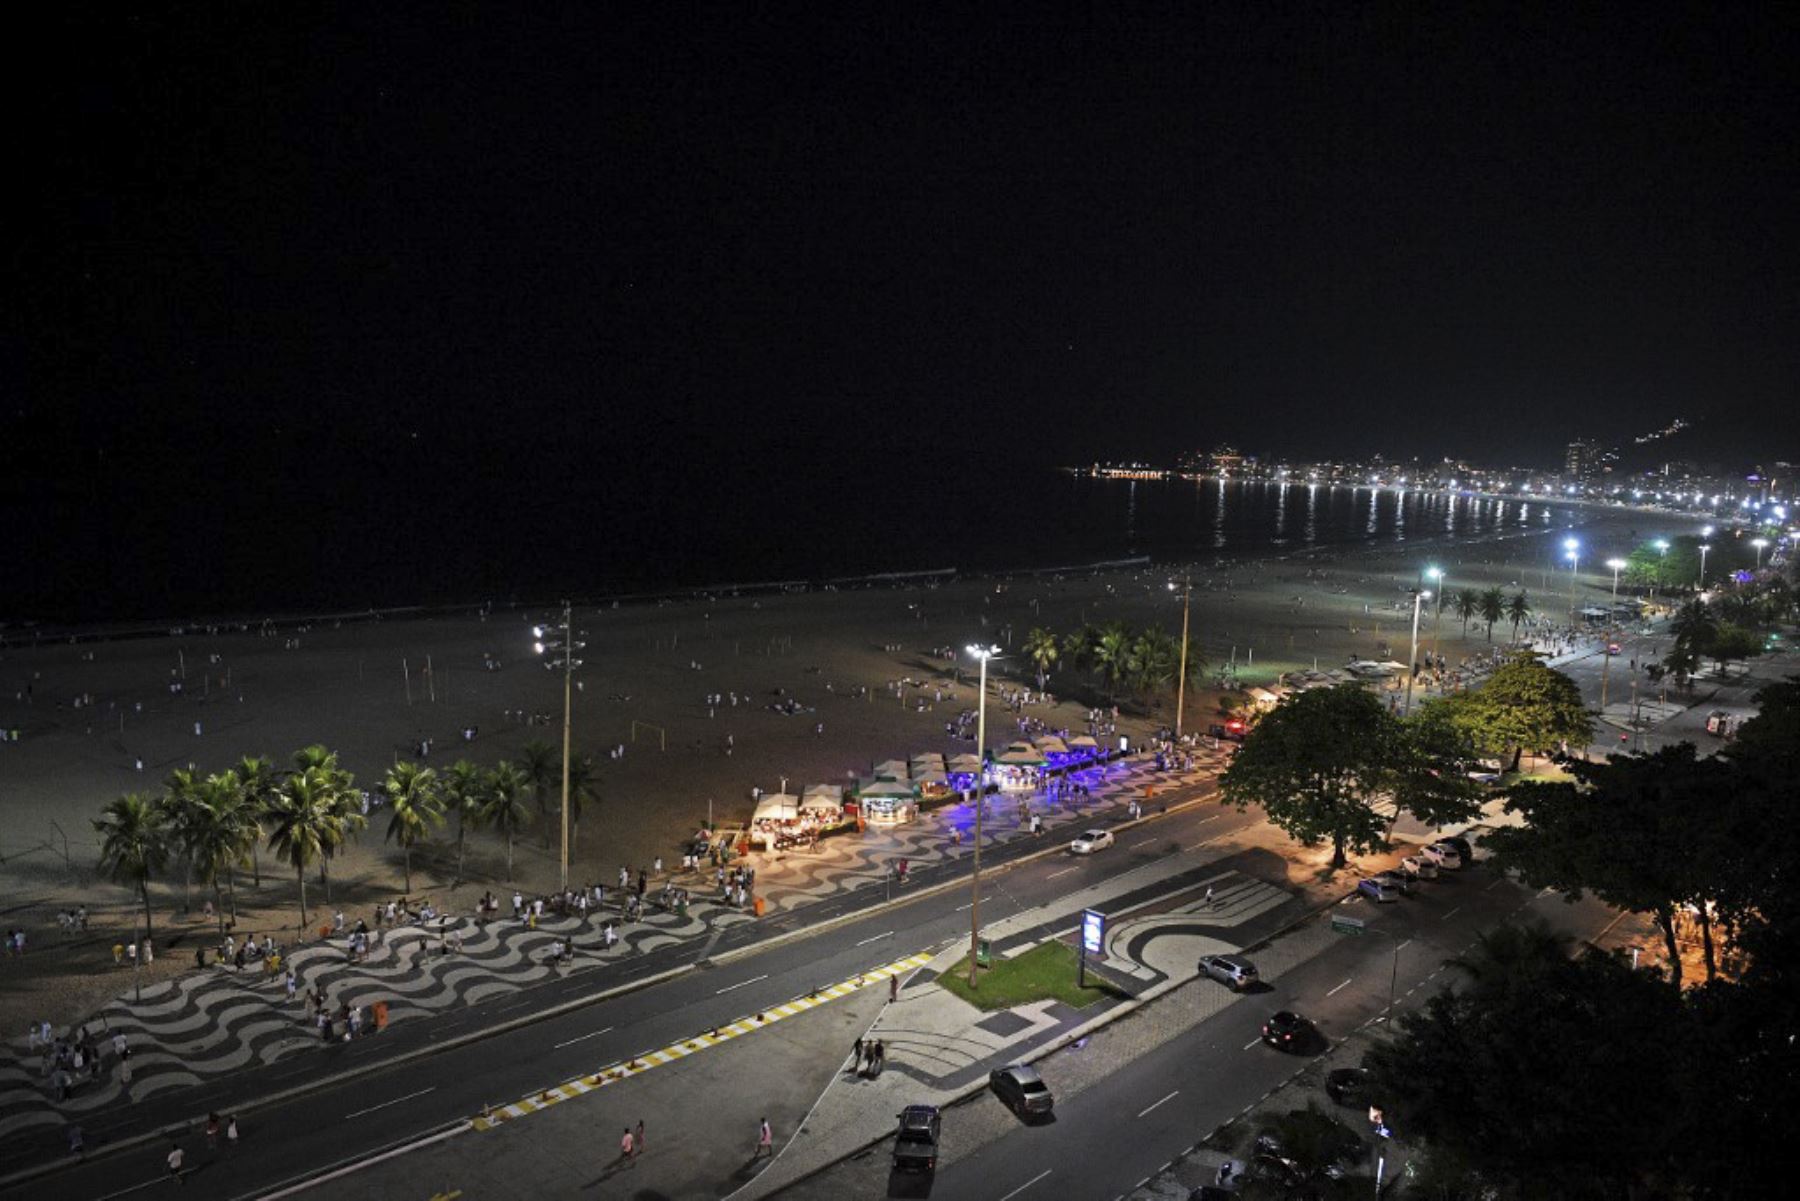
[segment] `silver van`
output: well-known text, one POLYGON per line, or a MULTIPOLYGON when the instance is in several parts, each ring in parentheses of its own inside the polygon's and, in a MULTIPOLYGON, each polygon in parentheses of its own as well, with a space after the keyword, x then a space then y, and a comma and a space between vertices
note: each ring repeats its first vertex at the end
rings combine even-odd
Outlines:
POLYGON ((1200 958, 1197 968, 1200 974, 1225 984, 1234 990, 1241 991, 1255 984, 1259 977, 1254 964, 1244 957, 1235 955, 1208 955, 1200 958))

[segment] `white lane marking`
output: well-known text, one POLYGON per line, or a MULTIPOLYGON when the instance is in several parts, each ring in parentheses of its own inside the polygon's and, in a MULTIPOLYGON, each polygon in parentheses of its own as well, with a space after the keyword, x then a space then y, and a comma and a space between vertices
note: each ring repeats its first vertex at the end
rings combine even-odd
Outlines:
POLYGON ((1158 841, 1158 836, 1151 836, 1137 841, 1127 845, 1127 849, 1134 849, 1158 841))
POLYGON ((972 908, 974 903, 971 902, 955 908, 954 912, 961 912, 966 911, 972 908))
POLYGON ((343 1115, 346 1120, 362 1116, 399 1103, 425 1095, 436 1090, 436 1086, 432 1086, 367 1108, 343 1115))
POLYGON ((1352 982, 1352 978, 1348 978, 1325 994, 1329 998, 1352 982))
POLYGON ((720 995, 734 990, 770 978, 765 974, 753 978, 742 981, 715 991, 715 995, 720 995))
POLYGON ((1503 876, 1496 879, 1486 887, 1483 891, 1490 891, 1501 884, 1506 882, 1505 876, 1503 876))
POLYGON ((1071 867, 1052 874, 1046 878, 1052 880, 1064 875, 1070 874, 1079 868, 1071 867))
POLYGON ((1256 1047, 1262 1041, 1260 1037, 1246 1044, 1242 1049, 1247 1050, 1256 1047))
POLYGON ((1139 1112, 1136 1116, 1139 1120, 1179 1094, 1180 1090, 1175 1090, 1165 1096, 1139 1112))
POLYGON ((1448 920, 1457 913, 1460 912, 1461 906, 1457 906, 1443 915, 1440 920, 1448 920))
POLYGON ((861 946, 882 939, 892 937, 894 931, 888 931, 861 940, 854 944, 854 946, 861 946))
POLYGON ((1395 951, 1403 949, 1408 946, 1414 940, 1410 938, 1398 944, 1395 951))
POLYGON ((553 1045, 553 1049, 559 1049, 612 1031, 614 1027, 609 1027, 573 1038, 553 1045))
POLYGON ((1017 1188, 1001 1197, 998 1201, 1008 1201, 1051 1174, 1051 1168, 1046 1170, 1017 1188))

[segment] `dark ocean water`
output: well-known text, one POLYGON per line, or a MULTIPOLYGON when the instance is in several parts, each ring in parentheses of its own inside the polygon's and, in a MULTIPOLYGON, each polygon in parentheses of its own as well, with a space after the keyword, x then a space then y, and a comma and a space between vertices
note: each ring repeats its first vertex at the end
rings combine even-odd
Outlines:
POLYGON ((5 616, 53 622, 203 617, 580 596, 709 585, 940 569, 984 571, 1077 565, 1136 556, 1199 562, 1362 545, 1420 544, 1560 528, 1584 519, 1577 505, 1430 492, 1270 483, 1094 480, 1062 472, 973 463, 958 471, 897 461, 892 475, 734 482, 692 491, 576 487, 565 497, 440 491, 320 497, 296 509, 275 495, 253 500, 224 498, 155 516, 80 510, 74 522, 53 524, 19 563, 52 567, 14 574, 5 616))

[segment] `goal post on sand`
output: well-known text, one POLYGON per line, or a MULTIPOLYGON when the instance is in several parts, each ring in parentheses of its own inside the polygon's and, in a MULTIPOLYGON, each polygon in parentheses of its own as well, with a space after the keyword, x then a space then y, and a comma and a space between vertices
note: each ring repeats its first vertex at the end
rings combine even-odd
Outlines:
POLYGON ((631 737, 634 744, 638 739, 638 734, 640 727, 646 731, 654 731, 658 736, 660 751, 666 751, 666 732, 664 728, 650 723, 632 719, 631 724, 631 737))

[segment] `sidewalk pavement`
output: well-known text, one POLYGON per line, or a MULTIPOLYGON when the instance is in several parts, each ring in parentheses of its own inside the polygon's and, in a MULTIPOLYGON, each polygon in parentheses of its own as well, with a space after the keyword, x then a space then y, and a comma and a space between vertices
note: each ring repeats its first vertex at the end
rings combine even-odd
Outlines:
MULTIPOLYGON (((611 905, 584 918, 546 918, 534 929, 509 918, 480 923, 468 918, 388 930, 362 961, 350 963, 344 935, 291 950, 283 967, 294 967, 299 984, 291 1001, 280 978, 255 968, 207 967, 146 988, 141 1002, 122 995, 82 1022, 107 1044, 114 1032, 126 1033, 131 1049, 132 1080, 127 1086, 108 1045, 100 1081, 83 1083, 60 1103, 49 1092, 49 1075, 23 1035, 0 1046, 0 1138, 36 1129, 44 1138, 70 1120, 89 1122, 114 1104, 168 1104, 170 1122, 193 1118, 179 1110, 182 1089, 236 1072, 277 1062, 321 1045, 319 1032, 307 1023, 302 1001, 309 988, 329 997, 330 1007, 387 1005, 390 1024, 410 1021, 679 942, 705 938, 755 917, 711 899, 709 874, 674 874, 672 879, 695 894, 685 916, 655 911, 628 925, 611 905), (550 946, 559 939, 575 941, 572 963, 549 964, 550 946), (619 939, 610 949, 602 946, 601 924, 617 922, 619 939), (444 934, 461 933, 462 951, 444 955, 444 934)), ((973 806, 961 803, 920 814, 918 822, 824 840, 813 854, 752 856, 758 895, 780 912, 881 882, 902 858, 927 876, 934 865, 958 863, 973 852, 973 837, 951 838, 973 826, 973 806)), ((1158 771, 1147 756, 1116 761, 1071 774, 1089 795, 1067 788, 1057 800, 1040 793, 988 795, 982 845, 992 847, 1029 839, 1027 812, 1039 814, 1047 831, 1092 822, 1155 789, 1194 785, 1210 777, 1226 753, 1215 749, 1201 754, 1192 772, 1158 771)))

